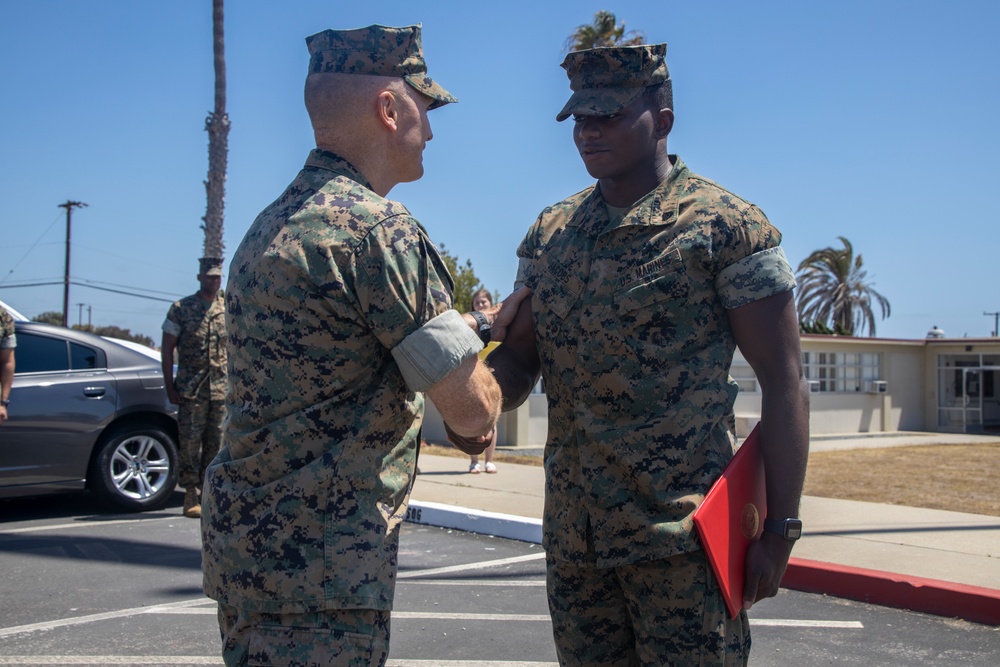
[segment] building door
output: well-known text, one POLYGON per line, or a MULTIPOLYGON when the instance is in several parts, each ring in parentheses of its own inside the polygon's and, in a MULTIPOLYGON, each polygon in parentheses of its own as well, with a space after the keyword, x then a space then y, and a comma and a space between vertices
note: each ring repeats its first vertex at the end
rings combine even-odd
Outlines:
POLYGON ((983 430, 983 368, 962 368, 963 376, 961 386, 962 395, 960 397, 963 407, 963 432, 978 432, 983 430))
POLYGON ((1000 432, 1000 393, 997 380, 1000 369, 1000 355, 961 354, 957 355, 939 355, 938 360, 938 428, 943 431, 970 432, 1000 432))

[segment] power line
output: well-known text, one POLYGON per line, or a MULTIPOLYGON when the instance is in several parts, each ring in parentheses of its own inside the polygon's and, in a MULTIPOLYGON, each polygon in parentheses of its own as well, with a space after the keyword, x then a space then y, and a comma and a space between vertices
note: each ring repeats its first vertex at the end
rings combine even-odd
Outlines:
POLYGON ((173 296, 176 298, 180 298, 180 296, 173 292, 156 290, 127 285, 124 285, 102 281, 91 280, 80 278, 76 278, 78 280, 91 285, 105 285, 125 289, 133 289, 154 294, 159 294, 173 296))
POLYGON ((177 299, 166 299, 129 292, 124 290, 120 290, 97 286, 85 283, 73 282, 72 284, 93 289, 136 297, 151 300, 168 303, 172 303, 177 299))
POLYGON ((10 277, 10 276, 34 249, 41 241, 59 219, 61 215, 57 214, 50 225, 22 256, 18 261, 0 281, 0 285, 10 277))
MULTIPOLYGON (((169 303, 171 303, 181 297, 173 294, 174 298, 166 299, 121 289, 112 289, 107 287, 103 287, 76 279, 71 279, 70 284, 76 286, 116 293, 134 297, 169 303)), ((0 285, 0 289, 6 289, 23 288, 64 284, 62 280, 52 280, 43 282, 23 283, 8 285, 0 285)), ((161 294, 172 295, 168 292, 160 292, 153 290, 147 290, 151 292, 161 294)), ((134 288, 137 289, 145 289, 143 288, 134 288)))

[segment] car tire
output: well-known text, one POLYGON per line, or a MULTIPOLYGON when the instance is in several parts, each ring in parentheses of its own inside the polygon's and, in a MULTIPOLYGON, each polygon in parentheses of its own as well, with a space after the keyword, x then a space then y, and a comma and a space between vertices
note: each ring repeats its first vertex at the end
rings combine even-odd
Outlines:
POLYGON ((98 444, 98 449, 88 476, 88 486, 93 494, 103 502, 117 509, 132 512, 160 509, 168 503, 176 487, 178 471, 178 458, 177 447, 171 435, 154 426, 124 425, 104 434, 98 444))

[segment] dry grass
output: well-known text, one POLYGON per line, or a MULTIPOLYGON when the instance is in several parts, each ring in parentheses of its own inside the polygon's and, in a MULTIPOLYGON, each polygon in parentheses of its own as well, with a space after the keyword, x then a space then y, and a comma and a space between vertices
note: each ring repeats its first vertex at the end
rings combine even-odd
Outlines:
POLYGON ((1000 446, 989 444, 913 446, 814 453, 810 455, 805 490, 806 495, 857 500, 996 516, 1000 516, 1000 446))
MULTIPOLYGON (((1000 446, 988 444, 938 445, 865 449, 812 453, 809 458, 805 495, 846 499, 1000 516, 1000 446)), ((541 465, 541 457, 530 457, 498 451, 494 457, 497 462, 541 465)), ((468 458, 465 454, 454 448, 423 444, 422 451, 431 454, 468 458)))

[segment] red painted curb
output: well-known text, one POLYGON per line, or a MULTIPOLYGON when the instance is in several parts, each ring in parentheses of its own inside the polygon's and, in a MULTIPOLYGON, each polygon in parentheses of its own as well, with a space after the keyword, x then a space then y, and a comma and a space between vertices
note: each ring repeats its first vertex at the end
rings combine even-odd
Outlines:
POLYGON ((781 584, 785 588, 807 592, 824 594, 886 606, 957 618, 989 625, 1000 625, 1000 590, 986 588, 874 570, 846 566, 791 557, 781 584))

